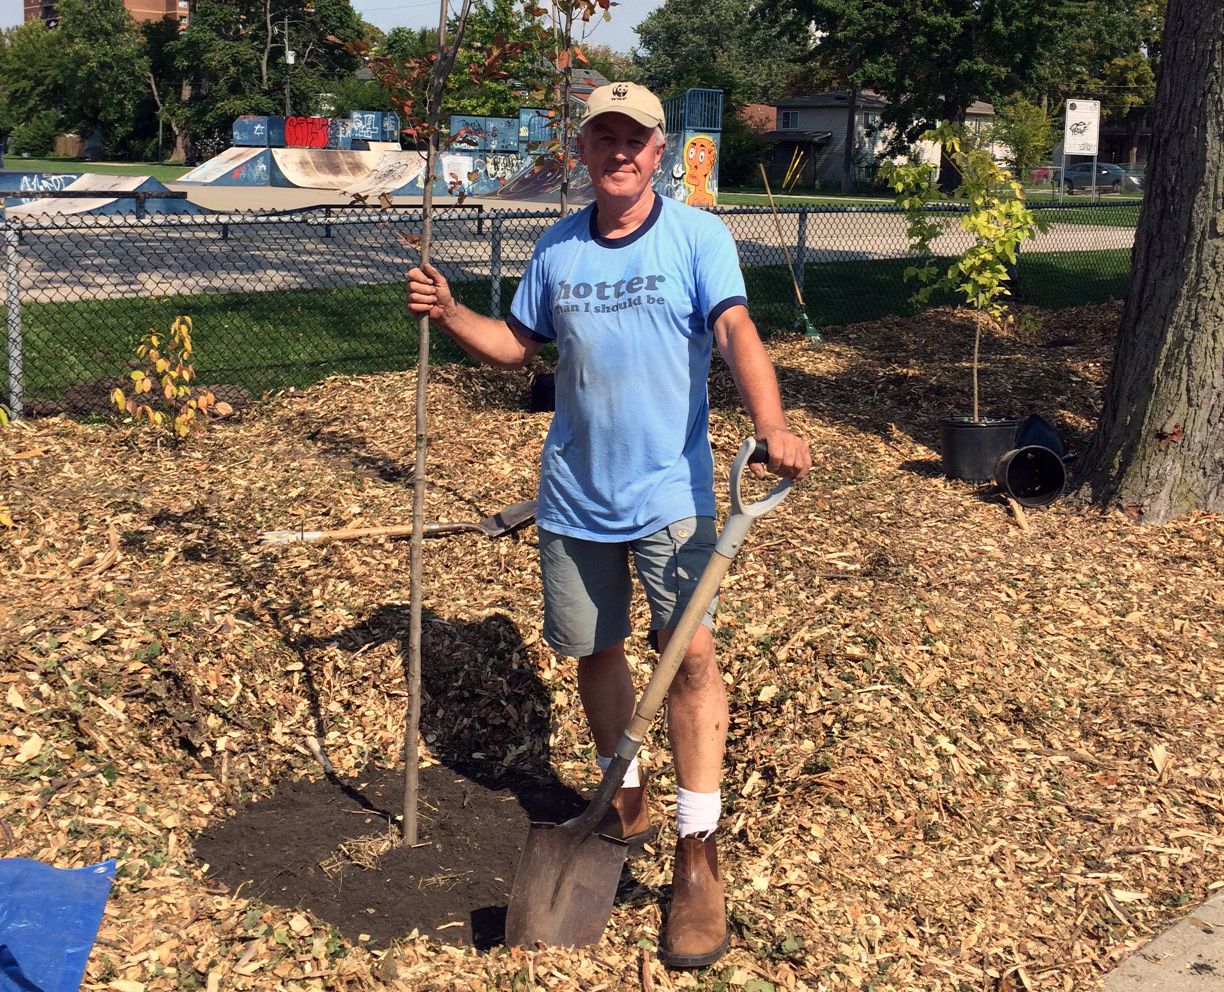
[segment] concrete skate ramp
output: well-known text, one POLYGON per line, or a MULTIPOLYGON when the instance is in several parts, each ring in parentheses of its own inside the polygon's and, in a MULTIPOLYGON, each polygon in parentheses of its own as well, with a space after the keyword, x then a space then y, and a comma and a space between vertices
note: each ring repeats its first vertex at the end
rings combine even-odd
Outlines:
MULTIPOLYGON (((149 176, 135 176, 96 174, 84 174, 66 186, 64 192, 83 193, 82 197, 60 198, 39 198, 13 207, 5 211, 7 217, 25 217, 86 214, 135 214, 137 201, 129 197, 115 197, 115 193, 154 192, 170 192, 166 186, 149 176)), ((142 210, 147 214, 186 213, 208 213, 206 209, 184 199, 159 199, 146 200, 142 210)))
MULTIPOLYGON (((526 166, 508 180, 493 196, 506 199, 553 202, 559 198, 562 178, 560 162, 550 157, 541 156, 530 160, 526 166)), ((589 203, 593 198, 593 189, 588 171, 584 165, 578 165, 570 170, 569 202, 579 204, 589 203)))
POLYGON ((423 192, 421 179, 425 165, 425 157, 417 151, 392 151, 384 154, 376 167, 363 177, 344 187, 342 191, 345 195, 370 197, 385 194, 395 196, 421 196, 423 192))
POLYGON ((302 148, 278 148, 271 151, 273 159, 286 184, 303 188, 337 190, 364 179, 380 162, 386 152, 375 150, 308 149, 302 148))
POLYGON ((273 165, 267 148, 253 147, 232 147, 192 170, 180 178, 179 182, 206 185, 273 185, 273 165))

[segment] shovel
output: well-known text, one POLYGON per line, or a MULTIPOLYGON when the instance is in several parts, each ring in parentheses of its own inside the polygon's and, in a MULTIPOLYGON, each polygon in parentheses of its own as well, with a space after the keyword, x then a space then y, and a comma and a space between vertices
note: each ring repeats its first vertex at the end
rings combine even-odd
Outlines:
POLYGON ((786 496, 792 480, 782 479, 768 496, 756 503, 744 504, 739 489, 745 464, 769 460, 765 445, 751 438, 744 441, 733 463, 730 475, 731 512, 694 592, 660 660, 590 804, 582 814, 562 824, 532 822, 512 887, 506 921, 506 945, 530 947, 538 943, 556 946, 583 946, 597 943, 608 922, 627 851, 625 842, 594 832, 607 810, 659 709, 701 621, 754 520, 778 505, 786 496))
MULTIPOLYGON (((534 520, 537 505, 535 499, 509 505, 493 515, 476 522, 442 523, 425 523, 423 537, 442 537, 460 533, 479 533, 490 539, 510 534, 534 520)), ((263 532, 258 543, 263 546, 300 542, 319 543, 373 537, 404 537, 412 535, 412 525, 395 525, 382 527, 337 529, 329 531, 284 530, 263 532)))

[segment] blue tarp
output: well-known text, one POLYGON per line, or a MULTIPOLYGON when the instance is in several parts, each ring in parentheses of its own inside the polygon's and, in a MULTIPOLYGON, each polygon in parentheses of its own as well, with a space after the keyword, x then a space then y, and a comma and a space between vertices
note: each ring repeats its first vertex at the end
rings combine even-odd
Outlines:
POLYGON ((0 992, 75 992, 79 988, 115 874, 114 860, 78 869, 60 869, 28 859, 0 859, 0 992))

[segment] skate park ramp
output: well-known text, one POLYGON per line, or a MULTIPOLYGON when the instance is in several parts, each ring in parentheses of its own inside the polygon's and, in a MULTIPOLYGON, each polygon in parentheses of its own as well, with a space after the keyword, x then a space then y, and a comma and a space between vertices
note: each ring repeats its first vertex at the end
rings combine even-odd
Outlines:
POLYGON ((312 189, 339 190, 368 176, 379 164, 386 152, 378 150, 355 150, 292 148, 277 148, 270 150, 273 160, 286 185, 312 189))
POLYGON ((426 159, 418 151, 396 151, 384 153, 376 166, 363 177, 343 187, 342 191, 345 195, 368 198, 384 194, 394 196, 421 196, 423 192, 422 176, 426 159))
MULTIPOLYGON (((136 200, 116 194, 170 192, 167 186, 148 176, 95 174, 82 174, 64 187, 64 191, 83 194, 69 198, 40 197, 4 210, 7 217, 42 217, 55 215, 106 214, 134 214, 137 209, 136 200)), ((206 209, 185 199, 156 199, 145 200, 142 209, 145 214, 209 213, 206 209)))
MULTIPOLYGON (((506 199, 546 202, 558 200, 561 187, 561 163, 551 157, 539 156, 530 158, 521 170, 507 180, 501 188, 489 196, 506 199)), ((570 171, 569 202, 576 204, 584 204, 593 201, 593 191, 589 173, 584 165, 576 165, 570 171)))
POLYGON ((178 182, 202 185, 265 186, 275 185, 276 171, 269 149, 258 147, 232 147, 185 174, 178 182))

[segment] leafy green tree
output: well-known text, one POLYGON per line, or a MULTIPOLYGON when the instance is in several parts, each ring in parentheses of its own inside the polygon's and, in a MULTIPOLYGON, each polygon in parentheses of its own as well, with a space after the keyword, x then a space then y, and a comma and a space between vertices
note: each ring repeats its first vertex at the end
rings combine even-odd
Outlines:
POLYGON ((808 54, 808 32, 802 17, 787 8, 765 14, 754 0, 667 0, 635 28, 643 47, 634 54, 640 77, 664 95, 691 87, 707 87, 723 89, 728 109, 758 102, 771 102, 786 94, 790 80, 800 71, 808 54))
POLYGON ((437 51, 437 32, 427 28, 413 29, 405 27, 396 27, 387 33, 384 42, 373 46, 382 54, 402 62, 414 59, 428 58, 437 51))
POLYGON ((618 53, 606 45, 585 44, 581 47, 590 68, 599 72, 610 81, 630 81, 642 84, 646 82, 632 54, 618 53))
POLYGON ((6 134, 41 113, 58 110, 64 103, 65 52, 59 35, 39 20, 4 30, 0 35, 0 130, 6 134))
POLYGON ((1094 99, 1101 101, 1103 118, 1124 122, 1130 161, 1136 159, 1138 134, 1154 101, 1166 0, 1062 0, 1056 8, 1060 26, 1055 42, 1024 83, 1024 93, 1053 112, 1059 111, 1067 98, 1094 99))
POLYGON ((992 140, 1009 148, 1009 165, 1014 176, 1023 182, 1035 167, 1047 158, 1053 146, 1055 138, 1054 123, 1049 113, 1019 94, 1008 99, 998 108, 991 134, 992 140))
POLYGON ((62 0, 58 5, 60 20, 57 39, 64 51, 65 119, 85 137, 97 130, 101 130, 106 156, 125 157, 133 151, 133 139, 137 137, 136 122, 141 116, 148 118, 146 79, 149 65, 142 35, 120 0, 62 0))
MULTIPOLYGON (((779 6, 808 18, 815 32, 810 58, 849 68, 852 86, 873 89, 888 97, 881 121, 891 132, 891 150, 897 153, 918 139, 925 130, 940 121, 963 124, 968 106, 976 99, 996 101, 1019 88, 1024 78, 1043 62, 1043 55, 1056 43, 1060 22, 1057 9, 1045 0, 879 0, 776 0, 779 6)), ((945 148, 941 166, 940 185, 949 190, 957 185, 956 167, 945 148)))
POLYGON ((445 108, 448 112, 478 115, 505 116, 516 114, 519 107, 524 105, 524 93, 541 91, 550 86, 555 75, 542 44, 542 23, 539 17, 524 13, 517 0, 478 0, 472 6, 456 65, 465 71, 454 76, 445 100, 445 108), (501 61, 497 72, 473 79, 490 50, 508 48, 513 52, 501 61))
POLYGON ((172 47, 174 64, 186 83, 185 97, 175 111, 177 121, 188 137, 191 157, 207 157, 222 150, 228 145, 232 121, 242 114, 276 114, 278 107, 277 95, 271 92, 263 63, 266 30, 264 17, 259 5, 251 0, 199 0, 188 27, 172 47))
POLYGON ((327 95, 328 103, 326 110, 328 116, 345 118, 351 111, 360 110, 368 111, 391 110, 392 102, 386 87, 375 80, 360 79, 352 75, 335 79, 327 95))
POLYGON ((361 40, 368 32, 348 0, 199 0, 189 26, 172 48, 174 63, 186 82, 186 97, 175 111, 177 119, 196 147, 197 158, 213 153, 226 145, 233 119, 244 114, 284 114, 287 83, 291 110, 298 115, 320 112, 339 81, 351 75, 360 63, 345 44, 361 40), (294 65, 285 64, 285 47, 295 52, 294 65))

